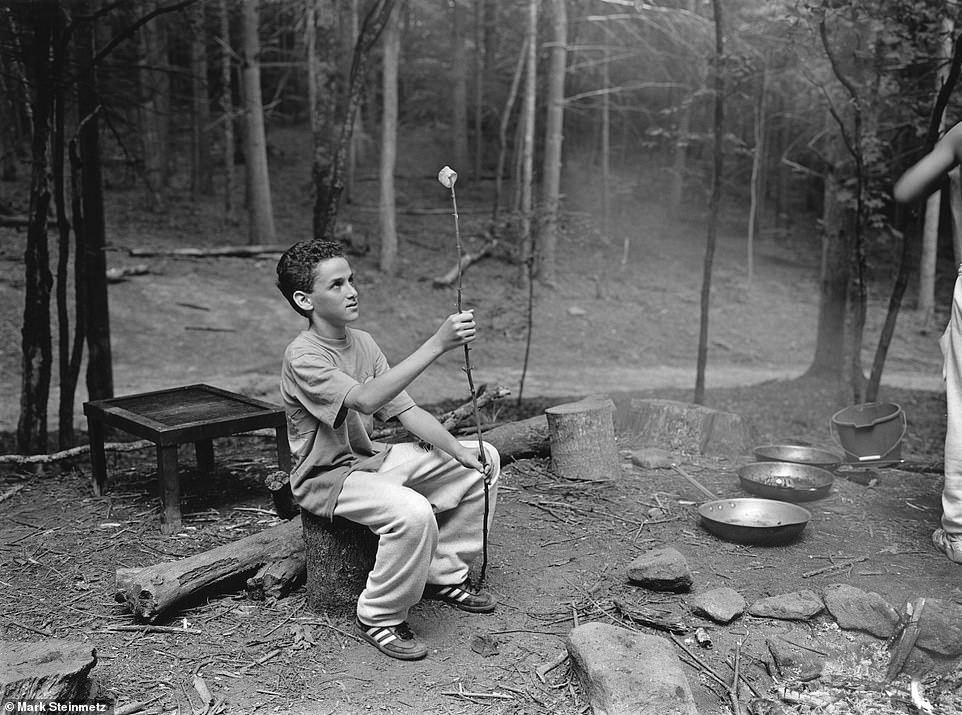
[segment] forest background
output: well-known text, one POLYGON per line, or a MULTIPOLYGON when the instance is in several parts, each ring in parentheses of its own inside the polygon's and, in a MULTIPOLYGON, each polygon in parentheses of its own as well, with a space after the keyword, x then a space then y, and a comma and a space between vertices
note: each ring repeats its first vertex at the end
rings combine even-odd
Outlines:
MULTIPOLYGON (((687 0, 652 3, 615 0, 454 0, 443 4, 413 0, 196 0, 127 2, 5 2, 0 9, 0 227, 23 243, 22 277, 12 281, 23 300, 17 452, 48 451, 51 383, 59 385, 56 438, 61 448, 75 443, 76 388, 83 368, 90 399, 113 396, 107 255, 113 247, 110 195, 138 191, 137 212, 174 216, 201 202, 221 204, 223 225, 248 238, 247 247, 199 247, 254 254, 277 252, 293 241, 277 232, 270 170, 285 162, 270 138, 299 127, 309 136, 312 234, 342 241, 353 255, 373 255, 382 274, 398 274, 405 249, 397 231, 397 148, 407 129, 428 127, 463 179, 493 184, 479 240, 464 262, 493 253, 515 268, 503 272, 503 283, 532 305, 535 292, 556 290, 560 241, 573 216, 586 219, 584 235, 602 245, 632 241, 619 207, 640 190, 653 194, 669 220, 702 219, 705 240, 695 402, 703 400, 715 241, 723 214, 739 216, 744 232, 745 280, 751 285, 759 235, 811 243, 812 233, 791 230, 812 215, 818 219, 819 309, 810 373, 844 384, 855 401, 875 399, 901 300, 908 289, 921 326, 933 322, 937 258, 959 256, 950 240, 961 191, 936 192, 924 212, 899 210, 890 200, 891 183, 959 115, 954 93, 962 60, 958 2, 885 0, 816 2, 743 0, 722 4, 687 0), (374 154, 378 167, 377 229, 357 232, 337 215, 357 192, 358 164, 374 154), (870 366, 864 366, 863 336, 870 279, 890 277, 889 312, 870 366)), ((4 372, 16 369, 6 352, 4 372)))

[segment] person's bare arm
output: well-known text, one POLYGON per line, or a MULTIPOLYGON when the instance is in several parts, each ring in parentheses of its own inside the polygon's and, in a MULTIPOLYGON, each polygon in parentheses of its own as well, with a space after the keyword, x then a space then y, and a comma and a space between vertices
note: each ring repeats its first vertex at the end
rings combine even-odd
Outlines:
POLYGON ((351 388, 344 399, 344 406, 365 414, 372 414, 399 394, 433 362, 445 352, 473 341, 476 334, 476 325, 471 310, 450 315, 432 336, 408 357, 382 374, 367 382, 351 388))
POLYGON ((398 415, 398 419, 409 432, 426 442, 448 454, 464 466, 485 474, 485 468, 480 462, 478 450, 465 448, 434 416, 416 405, 398 415))
POLYGON ((893 189, 893 195, 898 202, 907 203, 926 197, 939 187, 941 181, 952 168, 959 164, 962 153, 962 123, 958 123, 940 139, 929 153, 907 170, 898 180, 893 189))

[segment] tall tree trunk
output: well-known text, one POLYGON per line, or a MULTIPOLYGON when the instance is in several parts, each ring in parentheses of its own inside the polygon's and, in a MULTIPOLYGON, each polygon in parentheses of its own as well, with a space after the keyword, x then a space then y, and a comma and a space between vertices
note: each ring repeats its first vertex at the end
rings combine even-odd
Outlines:
POLYGON ((567 40, 567 15, 566 0, 552 0, 553 18, 552 26, 553 34, 550 52, 546 99, 547 111, 545 127, 545 146, 543 178, 543 204, 544 218, 540 245, 538 275, 541 281, 548 285, 554 284, 555 278, 558 217, 560 206, 560 184, 561 180, 567 40))
MULTIPOLYGON (((354 194, 358 160, 362 148, 361 143, 364 137, 364 125, 362 113, 363 107, 358 107, 348 147, 345 171, 345 200, 350 203, 353 199, 354 194)), ((350 38, 357 38, 359 30, 359 15, 358 0, 351 0, 349 14, 350 38)), ((362 245, 361 250, 366 250, 366 246, 362 245)))
POLYGON ((452 0, 451 66, 452 104, 451 119, 452 125, 451 132, 452 136, 453 168, 459 171, 468 171, 467 107, 467 65, 465 47, 466 41, 464 0, 452 0))
POLYGON ((695 387, 693 401, 697 404, 703 404, 705 395, 705 374, 707 362, 708 332, 712 270, 716 241, 716 235, 721 196, 721 184, 723 164, 724 116, 724 92, 725 88, 723 59, 724 55, 723 22, 721 0, 712 0, 715 37, 713 96, 713 152, 711 190, 709 205, 708 227, 704 260, 701 296, 700 325, 695 387))
POLYGON ((340 198, 344 188, 342 176, 356 116, 363 94, 364 87, 363 80, 365 76, 370 53, 377 42, 394 5, 396 0, 375 0, 363 21, 355 43, 348 83, 345 115, 339 137, 332 147, 331 167, 326 180, 316 186, 315 217, 315 236, 331 239, 335 234, 336 220, 340 198))
POLYGON ((750 202, 747 239, 747 282, 751 287, 754 271, 754 254, 755 234, 759 219, 760 207, 763 202, 763 192, 762 171, 767 159, 765 139, 766 135, 766 99, 768 75, 767 66, 763 65, 762 70, 762 81, 755 107, 753 127, 754 131, 755 149, 752 155, 752 169, 750 181, 750 202))
POLYGON ((380 227, 380 246, 379 267, 381 271, 390 274, 396 271, 398 244, 396 226, 395 191, 394 175, 396 159, 398 104, 398 72, 400 48, 400 25, 398 16, 400 8, 396 8, 391 13, 385 26, 383 38, 384 47, 383 60, 383 100, 381 130, 379 223, 380 227))
POLYGON ((219 7, 220 32, 222 45, 220 54, 221 90, 219 105, 222 116, 224 131, 223 137, 224 145, 224 203, 225 221, 232 226, 237 223, 237 215, 234 197, 236 190, 236 176, 234 160, 235 137, 234 128, 234 111, 232 95, 232 76, 231 59, 230 14, 231 0, 220 0, 219 7))
POLYGON ((610 180, 610 133, 611 125, 610 60, 610 48, 605 45, 602 69, 602 81, 604 93, 602 97, 601 126, 601 192, 602 214, 602 232, 605 238, 610 238, 611 232, 611 203, 610 180))
POLYGON ((56 5, 45 3, 35 8, 31 21, 33 33, 32 44, 25 46, 25 63, 32 73, 32 103, 33 111, 32 166, 29 211, 25 256, 25 293, 21 347, 22 355, 22 372, 20 413, 17 430, 17 450, 21 453, 44 453, 47 448, 47 404, 49 398, 52 354, 50 322, 50 295, 52 283, 47 235, 47 215, 51 199, 50 186, 49 144, 51 128, 52 90, 49 58, 52 38, 60 11, 56 5))
POLYGON ((244 89, 245 143, 245 153, 249 202, 249 244, 272 244, 276 242, 276 237, 272 209, 262 97, 260 81, 258 0, 243 0, 243 33, 242 74, 244 89))
POLYGON ((70 382, 70 308, 68 301, 69 270, 71 255, 71 228, 66 197, 65 143, 66 100, 65 74, 66 52, 63 19, 60 15, 51 45, 52 53, 53 118, 51 144, 51 156, 53 187, 53 203, 56 216, 58 240, 57 264, 55 289, 58 337, 58 377, 60 384, 60 397, 58 411, 58 443, 61 449, 71 445, 74 437, 73 416, 73 386, 70 382))
MULTIPOLYGON (((95 400, 114 398, 114 389, 106 256, 107 250, 99 124, 100 108, 97 68, 92 67, 80 80, 78 90, 78 107, 82 123, 78 134, 81 187, 80 191, 82 226, 74 226, 77 237, 77 298, 84 324, 84 332, 78 322, 77 339, 86 338, 87 358, 85 381, 89 399, 95 400)), ((81 53, 93 59, 96 51, 96 26, 90 28, 90 36, 80 35, 81 53)), ((101 1, 90 2, 91 14, 99 7, 101 1)), ((74 360, 79 360, 79 347, 75 345, 74 360)))
POLYGON ((194 201, 198 201, 201 195, 210 195, 213 191, 210 155, 210 143, 208 127, 210 123, 210 104, 208 92, 208 63, 206 45, 205 4, 199 2, 188 9, 191 32, 190 45, 190 66, 192 109, 191 121, 192 137, 191 195, 194 201))
MULTIPOLYGON (((145 199, 148 210, 161 213, 167 207, 165 194, 167 150, 164 141, 163 94, 162 70, 166 63, 166 56, 160 23, 149 22, 141 27, 139 34, 141 65, 139 73, 140 97, 141 144, 143 155, 146 195, 145 199)), ((146 13, 157 11, 157 0, 144 0, 142 10, 146 13)))
MULTIPOLYGON (((335 109, 337 103, 336 86, 335 53, 338 47, 335 36, 336 18, 333 3, 329 0, 307 0, 305 46, 307 55, 309 112, 312 135, 312 156, 311 173, 316 196, 319 196, 319 188, 330 180, 335 109)), ((325 207, 315 199, 313 218, 313 236, 320 239, 325 207)))
POLYGON ((522 259, 521 270, 522 285, 526 286, 529 279, 535 250, 533 223, 533 187, 534 181, 533 170, 536 86, 537 76, 537 48, 538 0, 528 0, 527 46, 528 50, 523 108, 523 136, 521 144, 521 200, 520 204, 521 220, 521 238, 520 255, 522 259))
POLYGON ((511 114, 513 110, 527 58, 527 37, 525 37, 520 48, 517 62, 504 108, 501 113, 499 127, 499 148, 495 178, 495 187, 492 214, 492 223, 498 223, 503 185, 504 166, 507 152, 507 131, 509 126, 511 114))
POLYGON ((822 223, 823 228, 820 276, 820 296, 815 348, 813 360, 806 375, 832 379, 841 382, 845 353, 846 317, 848 310, 848 290, 851 273, 851 238, 846 219, 846 211, 839 201, 840 185, 834 166, 830 166, 825 175, 822 223))
POLYGON ((485 31, 484 14, 485 0, 474 0, 474 87, 475 91, 474 100, 474 181, 480 181, 482 176, 483 142, 484 137, 482 125, 483 118, 484 82, 485 77, 486 59, 484 54, 485 44, 485 31))

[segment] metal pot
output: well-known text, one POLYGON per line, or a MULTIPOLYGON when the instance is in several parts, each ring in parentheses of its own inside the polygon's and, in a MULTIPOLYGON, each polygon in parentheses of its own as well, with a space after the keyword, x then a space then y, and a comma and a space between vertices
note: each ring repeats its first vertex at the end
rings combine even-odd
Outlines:
POLYGON ((797 505, 777 500, 755 498, 720 499, 705 503, 698 508, 702 526, 720 538, 744 544, 771 545, 785 543, 797 537, 804 529, 811 517, 811 512, 797 505))
POLYGON ((835 478, 829 471, 812 465, 787 462, 755 462, 741 467, 738 471, 741 486, 748 491, 760 497, 793 502, 806 501, 822 498, 828 494, 835 478))
POLYGON ((766 462, 786 462, 810 465, 828 470, 835 470, 842 462, 842 458, 833 452, 821 448, 784 444, 770 444, 756 447, 753 451, 756 460, 766 462))

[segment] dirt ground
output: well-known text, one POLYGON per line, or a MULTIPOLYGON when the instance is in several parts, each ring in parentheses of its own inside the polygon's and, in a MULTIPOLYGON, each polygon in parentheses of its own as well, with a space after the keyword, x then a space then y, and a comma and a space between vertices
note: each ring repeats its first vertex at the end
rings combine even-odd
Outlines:
MULTIPOLYGON (((623 472, 609 484, 588 485, 555 477, 545 460, 523 460, 505 468, 486 581, 502 602, 496 614, 476 617, 430 603, 415 607, 410 622, 433 648, 426 661, 397 663, 350 636, 351 614, 310 612, 301 589, 275 602, 251 602, 236 586, 211 593, 163 623, 190 628, 188 633, 111 630, 136 623, 112 598, 115 568, 147 565, 200 552, 277 523, 260 480, 276 461, 270 440, 252 435, 216 442, 217 472, 197 480, 189 449, 181 456, 185 529, 169 538, 159 534, 153 454, 149 451, 108 455, 110 491, 94 498, 86 457, 39 470, 0 466, 0 492, 23 487, 0 505, 0 591, 4 605, 0 638, 31 641, 53 636, 90 642, 99 655, 92 677, 100 697, 152 701, 147 711, 184 713, 202 708, 192 684, 200 674, 228 713, 582 713, 589 705, 567 662, 540 678, 537 669, 558 657, 574 619, 625 623, 613 605, 616 598, 677 615, 710 630, 715 646, 697 653, 716 672, 730 678, 735 641, 742 640, 742 672, 761 694, 776 684, 767 668, 766 637, 782 632, 832 655, 830 669, 875 679, 888 663, 883 643, 836 629, 826 617, 804 625, 746 617, 722 628, 690 616, 692 595, 721 585, 737 589, 747 600, 841 582, 879 593, 898 609, 915 596, 960 600, 959 573, 928 541, 938 519, 944 416, 936 338, 944 322, 953 271, 940 273, 938 315, 927 327, 908 311, 900 318, 879 399, 899 403, 908 417, 902 457, 927 465, 913 470, 880 468, 867 486, 838 475, 830 495, 808 505, 814 516, 799 541, 782 547, 748 547, 721 541, 698 526, 696 507, 702 496, 673 471, 635 468, 627 457, 638 436, 618 433, 623 472), (627 584, 626 566, 640 553, 666 544, 683 552, 695 576, 693 592, 676 595, 652 593, 627 584), (808 574, 848 559, 863 559, 846 568, 808 574)), ((518 268, 499 254, 466 272, 464 303, 476 308, 482 333, 473 351, 478 381, 503 384, 515 393, 484 416, 501 423, 584 394, 692 398, 705 232, 700 205, 682 222, 662 218, 656 189, 665 177, 624 175, 611 236, 601 236, 591 212, 599 197, 577 189, 597 184, 571 158, 557 288, 536 288, 531 354, 521 405, 516 404, 525 348, 527 295, 517 287, 518 268)), ((302 326, 271 283, 276 257, 209 259, 129 256, 129 249, 244 244, 246 232, 221 227, 218 199, 197 206, 180 196, 163 217, 142 213, 136 190, 112 190, 109 208, 110 267, 143 265, 148 272, 110 287, 116 394, 203 382, 276 401, 276 379, 282 347, 302 326)), ((812 229, 763 233, 756 242, 753 277, 748 284, 743 219, 731 208, 722 223, 713 282, 707 403, 751 418, 763 443, 801 439, 831 447, 830 416, 850 401, 835 388, 800 377, 811 358, 817 312, 817 237, 812 229)), ((455 251, 449 197, 432 176, 447 160, 437 148, 417 137, 406 143, 399 174, 401 265, 397 276, 379 275, 373 255, 353 257, 361 292, 361 322, 394 361, 412 351, 454 307, 453 290, 432 288, 432 280, 453 266, 455 251)), ((23 236, 5 228, 0 235, 0 370, 0 446, 11 452, 18 409, 23 236)), ((274 186, 279 243, 308 236, 310 204, 301 133, 275 132, 274 186)), ((418 402, 439 412, 467 395, 458 354, 441 359, 411 389, 418 402)), ((751 455, 732 460, 678 455, 690 473, 720 496, 744 496, 735 472, 751 455)), ((489 210, 491 182, 472 182, 464 171, 457 187, 462 233, 475 249, 489 210)), ((911 713, 905 676, 887 696, 850 689, 830 712, 911 713)), ((370 165, 342 216, 358 235, 376 236, 376 182, 370 165)), ((864 363, 870 364, 893 276, 883 259, 874 265, 864 363)), ((724 690, 689 662, 686 668, 701 714, 728 712, 724 690)), ((914 666, 935 672, 950 665, 921 659, 914 666)))

